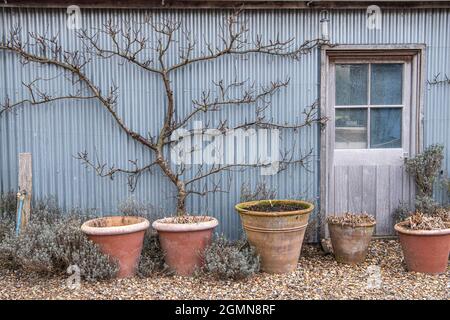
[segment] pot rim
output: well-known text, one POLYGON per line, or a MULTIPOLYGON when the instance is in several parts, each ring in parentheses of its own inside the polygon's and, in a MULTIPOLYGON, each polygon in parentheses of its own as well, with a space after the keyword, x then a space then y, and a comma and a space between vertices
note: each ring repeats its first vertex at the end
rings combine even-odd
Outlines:
POLYGON ((376 226, 376 221, 372 223, 365 223, 353 225, 351 224, 344 224, 335 222, 331 222, 327 221, 327 224, 330 225, 345 227, 354 228, 365 228, 372 227, 376 226))
POLYGON ((105 236, 112 235, 118 235, 132 233, 141 231, 145 230, 149 228, 150 224, 148 220, 142 217, 134 216, 110 216, 106 217, 102 217, 93 219, 87 221, 82 224, 81 229, 85 234, 90 235, 101 235, 105 236), (118 218, 119 217, 124 217, 135 218, 141 222, 121 226, 99 227, 95 227, 88 225, 97 220, 102 220, 114 218, 118 218))
POLYGON ((241 214, 245 214, 254 216, 258 216, 275 217, 297 215, 304 214, 308 214, 314 210, 314 204, 306 201, 300 200, 281 199, 277 200, 270 200, 275 203, 288 203, 293 204, 308 205, 309 207, 305 209, 292 211, 288 211, 276 212, 278 211, 271 212, 251 211, 244 208, 247 207, 258 204, 262 202, 267 202, 268 200, 259 200, 239 203, 235 205, 236 211, 241 214))
POLYGON ((168 223, 162 222, 165 218, 155 220, 152 224, 153 229, 158 231, 169 232, 190 232, 206 230, 215 228, 219 223, 217 219, 213 217, 209 217, 212 219, 208 221, 204 221, 193 223, 168 223))
POLYGON ((450 235, 450 228, 443 229, 437 230, 413 230, 409 229, 404 226, 407 222, 408 221, 402 221, 404 222, 397 223, 394 227, 397 232, 402 234, 406 234, 420 236, 433 236, 446 235, 450 235))

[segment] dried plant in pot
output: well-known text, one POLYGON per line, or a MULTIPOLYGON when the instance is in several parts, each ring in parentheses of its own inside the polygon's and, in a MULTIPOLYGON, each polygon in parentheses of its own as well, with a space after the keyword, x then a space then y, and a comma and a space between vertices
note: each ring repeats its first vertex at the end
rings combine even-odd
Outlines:
POLYGON ((417 155, 413 158, 405 160, 405 166, 406 170, 414 179, 417 191, 416 204, 416 212, 401 222, 396 224, 395 229, 399 236, 407 269, 411 271, 433 274, 443 273, 447 270, 450 247, 450 208, 442 208, 440 204, 433 199, 433 187, 441 169, 442 163, 444 157, 442 145, 431 145, 425 149, 422 153, 417 155))
POLYGON ((240 215, 243 228, 246 233, 248 241, 255 248, 261 259, 261 270, 268 273, 285 273, 294 271, 296 269, 301 250, 302 244, 310 213, 314 210, 314 205, 308 202, 299 200, 256 200, 237 204, 235 208, 240 215))
POLYGON ((375 228, 376 222, 374 217, 365 213, 361 214, 345 213, 344 215, 338 216, 328 216, 327 221, 332 245, 335 258, 338 262, 349 264, 357 264, 365 261, 369 244, 375 228))
POLYGON ((117 277, 121 278, 130 277, 134 275, 139 262, 143 244, 144 235, 150 224, 148 220, 142 217, 126 216, 114 216, 110 217, 105 217, 94 219, 87 221, 81 226, 81 230, 87 235, 89 239, 99 245, 101 251, 117 261, 119 265, 119 269, 117 277))
POLYGON ((169 268, 177 274, 186 276, 191 275, 198 269, 202 267, 204 263, 203 254, 207 247, 210 245, 214 229, 218 224, 218 220, 212 217, 206 216, 199 216, 181 215, 179 216, 160 219, 153 222, 152 227, 158 232, 160 243, 165 255, 165 261, 169 268))
POLYGON ((448 261, 450 250, 450 223, 448 211, 435 216, 428 216, 419 212, 409 217, 404 221, 396 224, 395 229, 398 233, 407 269, 410 271, 432 274, 438 274, 446 272, 448 265, 448 261))

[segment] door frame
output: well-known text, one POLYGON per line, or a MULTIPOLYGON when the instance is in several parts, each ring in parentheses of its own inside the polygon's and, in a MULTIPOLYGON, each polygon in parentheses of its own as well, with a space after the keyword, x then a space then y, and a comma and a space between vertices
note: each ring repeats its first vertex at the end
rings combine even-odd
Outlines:
MULTIPOLYGON (((410 106, 411 110, 411 119, 410 132, 411 140, 416 141, 410 145, 409 155, 412 156, 421 151, 423 146, 423 108, 425 80, 425 56, 426 44, 401 44, 399 45, 344 45, 322 46, 321 50, 320 75, 320 112, 321 116, 330 117, 329 99, 330 101, 329 93, 332 83, 328 77, 330 65, 330 60, 336 57, 343 58, 368 57, 387 58, 391 59, 397 56, 410 57, 411 61, 411 102, 410 106)), ((320 149, 320 195, 319 199, 320 203, 319 219, 319 240, 326 237, 326 213, 328 205, 328 187, 330 184, 330 174, 333 163, 333 152, 330 152, 330 126, 326 125, 321 128, 320 149)))

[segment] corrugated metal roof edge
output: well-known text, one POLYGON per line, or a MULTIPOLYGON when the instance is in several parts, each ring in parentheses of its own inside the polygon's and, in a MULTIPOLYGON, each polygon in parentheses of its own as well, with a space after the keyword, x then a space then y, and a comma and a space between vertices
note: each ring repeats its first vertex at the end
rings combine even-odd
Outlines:
MULTIPOLYGON (((385 9, 426 8, 450 8, 450 1, 422 1, 418 0, 404 1, 389 1, 385 0, 373 1, 360 1, 348 0, 344 1, 336 0, 306 1, 297 1, 293 0, 275 1, 245 0, 246 1, 224 0, 190 1, 188 0, 131 0, 127 1, 101 0, 77 0, 77 5, 82 8, 112 8, 133 9, 142 8, 165 9, 185 9, 234 8, 241 7, 249 9, 350 9, 361 9, 366 8, 371 5, 377 5, 385 9)), ((62 0, 43 1, 35 0, 3 0, 0 6, 9 7, 28 7, 51 8, 65 8, 74 3, 72 1, 62 0)))

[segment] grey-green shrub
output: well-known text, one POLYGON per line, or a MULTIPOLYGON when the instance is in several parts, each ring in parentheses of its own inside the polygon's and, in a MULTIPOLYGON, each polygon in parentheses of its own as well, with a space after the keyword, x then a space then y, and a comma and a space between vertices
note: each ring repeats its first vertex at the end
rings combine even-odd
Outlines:
POLYGON ((393 219, 394 223, 398 223, 403 221, 407 219, 411 214, 411 211, 407 203, 403 202, 400 202, 398 207, 394 209, 393 214, 393 219))
POLYGON ((163 274, 168 274, 169 272, 164 260, 164 254, 159 241, 158 235, 150 230, 147 230, 144 239, 143 247, 137 272, 139 276, 144 277, 149 277, 154 275, 163 274))
POLYGON ((432 145, 428 147, 421 153, 412 158, 405 160, 406 171, 414 178, 416 184, 419 197, 427 196, 432 198, 433 192, 433 185, 438 174, 441 168, 443 157, 443 145, 432 145))
POLYGON ((421 212, 427 215, 428 215, 432 216, 436 214, 437 210, 442 207, 439 203, 435 201, 432 197, 428 196, 417 196, 415 200, 415 204, 416 212, 421 212))
POLYGON ((246 240, 241 240, 234 242, 228 240, 223 237, 219 237, 213 241, 211 245, 206 250, 204 256, 205 261, 204 270, 205 273, 213 275, 215 278, 224 280, 231 279, 236 280, 246 278, 256 273, 260 270, 260 260, 254 248, 250 246, 246 240))
POLYGON ((0 215, 3 217, 4 214, 8 215, 15 214, 17 206, 16 195, 14 192, 7 192, 5 193, 1 193, 0 196, 0 215))
POLYGON ((244 182, 241 186, 241 192, 240 201, 243 202, 253 201, 260 200, 274 199, 277 197, 277 193, 276 189, 273 189, 269 188, 265 182, 258 182, 253 190, 250 185, 244 182))
POLYGON ((450 208, 450 177, 446 177, 448 178, 445 178, 443 182, 445 190, 447 194, 447 206, 449 206, 450 208))
POLYGON ((161 215, 161 212, 151 204, 136 200, 133 196, 118 204, 118 210, 121 215, 130 216, 137 216, 145 218, 149 220, 150 222, 158 216, 161 215))
POLYGON ((101 252, 96 244, 88 240, 85 234, 81 231, 80 227, 83 221, 90 217, 77 211, 64 213, 51 198, 45 201, 39 201, 33 208, 31 219, 26 229, 18 236, 14 235, 14 223, 4 235, 0 242, 0 259, 5 265, 15 269, 19 268, 24 270, 42 273, 64 273, 70 265, 77 265, 80 269, 82 278, 89 281, 99 280, 114 277, 118 269, 117 263, 101 252))
POLYGON ((16 211, 16 194, 12 192, 8 192, 6 193, 1 193, 0 196, 0 242, 8 234, 9 234, 14 227, 15 223, 16 211))
POLYGON ((446 183, 447 191, 450 198, 450 178, 447 178, 446 183))

